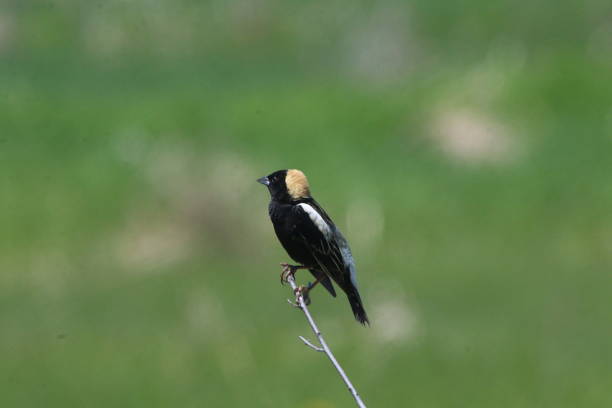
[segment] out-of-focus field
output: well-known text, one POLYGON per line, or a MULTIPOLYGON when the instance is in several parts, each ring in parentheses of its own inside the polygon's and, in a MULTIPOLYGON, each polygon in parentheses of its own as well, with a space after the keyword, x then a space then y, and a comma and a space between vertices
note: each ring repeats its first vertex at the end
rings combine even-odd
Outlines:
POLYGON ((279 263, 288 259, 277 242, 267 217, 267 193, 254 179, 280 168, 301 168, 309 176, 313 193, 349 238, 358 264, 360 287, 373 324, 370 330, 357 325, 343 296, 334 300, 322 291, 314 291, 312 310, 336 353, 368 405, 375 407, 612 407, 612 37, 609 1, 528 2, 496 1, 429 2, 272 1, 61 1, 9 1, 0 6, 0 406, 5 407, 350 407, 353 402, 327 360, 304 347, 296 337, 310 333, 303 316, 285 303, 291 291, 278 283, 279 263))

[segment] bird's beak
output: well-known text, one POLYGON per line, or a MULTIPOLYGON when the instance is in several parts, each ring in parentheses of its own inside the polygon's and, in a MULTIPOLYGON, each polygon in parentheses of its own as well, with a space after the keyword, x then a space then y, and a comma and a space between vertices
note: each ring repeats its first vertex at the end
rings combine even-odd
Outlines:
POLYGON ((264 185, 268 186, 270 183, 268 178, 264 176, 258 179, 257 178, 257 183, 258 182, 264 185))

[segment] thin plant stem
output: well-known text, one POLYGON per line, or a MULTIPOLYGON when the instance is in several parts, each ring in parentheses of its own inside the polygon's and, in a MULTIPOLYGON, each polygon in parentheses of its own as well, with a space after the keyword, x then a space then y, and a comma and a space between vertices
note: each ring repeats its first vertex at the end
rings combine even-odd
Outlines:
POLYGON ((353 385, 343 369, 338 362, 324 339, 322 334, 309 311, 303 296, 296 283, 293 274, 288 273, 286 279, 296 295, 296 303, 289 302, 303 311, 320 345, 320 348, 305 338, 301 336, 298 338, 307 346, 316 351, 325 353, 341 377, 355 401, 358 407, 362 408, 366 408, 366 406, 361 399, 356 389, 353 385))

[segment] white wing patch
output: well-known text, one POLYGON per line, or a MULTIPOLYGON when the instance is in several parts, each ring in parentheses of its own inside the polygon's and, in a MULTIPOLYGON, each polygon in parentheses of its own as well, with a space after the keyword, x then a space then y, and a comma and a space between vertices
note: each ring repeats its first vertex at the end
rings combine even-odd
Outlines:
POLYGON ((323 218, 313 207, 308 204, 304 203, 298 204, 308 215, 311 220, 328 241, 332 236, 332 230, 328 224, 327 224, 323 218))

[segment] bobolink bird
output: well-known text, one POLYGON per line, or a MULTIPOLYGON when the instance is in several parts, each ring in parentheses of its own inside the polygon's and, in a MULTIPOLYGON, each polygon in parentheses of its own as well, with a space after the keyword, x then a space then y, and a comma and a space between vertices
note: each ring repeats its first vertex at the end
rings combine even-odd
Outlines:
MULTIPOLYGON (((277 237, 291 258, 301 265, 289 267, 289 273, 293 274, 299 269, 309 269, 316 281, 306 287, 300 287, 303 297, 308 300, 308 292, 320 282, 332 296, 337 297, 331 279, 346 293, 355 318, 362 324, 370 324, 357 288, 355 262, 354 261, 347 241, 320 205, 312 198, 307 178, 301 170, 292 169, 277 171, 256 181, 267 186, 271 197, 269 213, 277 237)), ((285 278, 283 273, 281 281, 285 278)))

